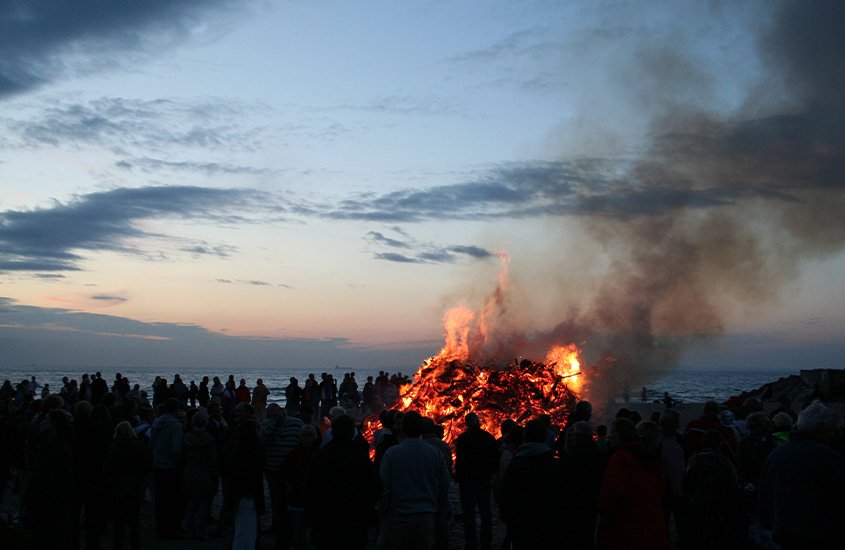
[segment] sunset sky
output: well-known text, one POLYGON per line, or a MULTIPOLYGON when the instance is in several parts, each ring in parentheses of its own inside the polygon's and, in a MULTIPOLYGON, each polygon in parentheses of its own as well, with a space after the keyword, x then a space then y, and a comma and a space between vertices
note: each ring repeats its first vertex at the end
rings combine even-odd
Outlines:
POLYGON ((0 12, 0 366, 39 364, 78 366, 379 366, 411 370, 442 345, 442 316, 460 303, 478 309, 505 268, 511 280, 495 320, 513 355, 556 340, 581 344, 596 357, 610 353, 637 365, 801 368, 842 367, 845 356, 845 61, 843 3, 466 1, 382 2, 183 0, 68 2, 12 0, 0 12))

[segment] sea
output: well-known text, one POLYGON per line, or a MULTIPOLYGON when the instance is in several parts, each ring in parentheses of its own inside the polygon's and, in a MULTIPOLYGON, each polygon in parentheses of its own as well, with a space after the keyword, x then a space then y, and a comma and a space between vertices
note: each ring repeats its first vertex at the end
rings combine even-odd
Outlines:
MULTIPOLYGON (((224 372, 215 372, 200 368, 186 368, 176 371, 169 371, 148 367, 122 368, 48 367, 32 365, 27 367, 0 367, 0 380, 9 379, 13 385, 34 375, 39 384, 48 384, 52 394, 61 390, 63 376, 81 381, 82 374, 100 371, 110 386, 117 372, 129 379, 131 385, 138 384, 152 396, 152 384, 156 376, 161 376, 172 382, 174 374, 179 374, 187 386, 193 379, 198 385, 203 376, 219 376, 224 383, 231 373, 238 382, 242 377, 252 388, 260 377, 271 392, 268 401, 284 405, 284 387, 288 385, 291 377, 297 378, 301 387, 310 372, 319 380, 322 372, 330 373, 340 384, 344 374, 354 372, 360 391, 368 376, 376 377, 381 369, 352 369, 338 366, 321 370, 291 367, 266 369, 234 368, 224 372)), ((722 401, 746 391, 754 390, 765 384, 797 372, 759 369, 737 370, 690 368, 680 367, 643 380, 629 390, 631 401, 639 401, 642 387, 647 387, 647 401, 659 400, 667 390, 678 403, 690 402, 699 403, 711 399, 722 401)), ((415 369, 386 370, 390 374, 401 373, 412 377, 415 369)), ((619 395, 617 401, 623 401, 625 396, 619 395)))

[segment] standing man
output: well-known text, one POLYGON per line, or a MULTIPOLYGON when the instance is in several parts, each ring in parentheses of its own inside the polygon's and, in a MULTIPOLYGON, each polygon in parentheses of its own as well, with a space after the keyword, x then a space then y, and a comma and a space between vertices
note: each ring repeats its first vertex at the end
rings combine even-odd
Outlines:
POLYGON ((286 414, 289 416, 295 416, 299 411, 303 403, 303 389, 298 384, 298 379, 291 376, 289 385, 285 389, 286 407, 286 414))
POLYGON ((183 435, 183 427, 177 416, 179 409, 179 401, 172 397, 165 400, 162 406, 163 413, 152 424, 150 445, 152 458, 154 489, 154 506, 157 536, 161 539, 166 540, 179 538, 180 524, 183 513, 181 499, 181 470, 183 435))
POLYGON ((286 513, 285 488, 282 479, 278 474, 279 468, 290 450, 299 444, 301 431, 303 423, 300 419, 292 416, 288 417, 278 404, 272 403, 267 407, 267 418, 260 426, 258 430, 258 438, 264 454, 264 471, 270 493, 272 517, 272 528, 280 538, 285 525, 286 513))
POLYGON ((267 417, 267 398, 269 395, 269 390, 263 382, 263 379, 259 378, 257 381, 252 393, 252 404, 255 409, 256 416, 259 422, 263 422, 267 417))
POLYGON ((465 549, 474 550, 478 547, 475 518, 476 506, 479 510, 481 521, 481 550, 490 550, 492 546, 492 510, 491 506, 492 486, 492 478, 498 471, 500 452, 494 436, 480 427, 479 417, 474 413, 469 413, 465 418, 466 430, 456 440, 456 451, 455 472, 460 492, 460 499, 463 515, 465 538, 465 549))
POLYGON ((375 521, 375 505, 380 494, 380 483, 374 467, 370 461, 366 451, 354 442, 355 428, 354 421, 348 415, 342 414, 333 419, 331 428, 333 435, 332 440, 314 455, 308 468, 305 480, 305 509, 311 526, 312 540, 318 550, 342 548, 353 550, 364 550, 367 546, 368 529, 375 521))
POLYGON ((402 428, 405 438, 385 452, 379 471, 383 486, 383 490, 380 508, 383 520, 380 533, 379 547, 385 549, 408 549, 431 550, 445 535, 450 477, 441 453, 421 439, 422 416, 414 411, 410 411, 403 416, 402 428))

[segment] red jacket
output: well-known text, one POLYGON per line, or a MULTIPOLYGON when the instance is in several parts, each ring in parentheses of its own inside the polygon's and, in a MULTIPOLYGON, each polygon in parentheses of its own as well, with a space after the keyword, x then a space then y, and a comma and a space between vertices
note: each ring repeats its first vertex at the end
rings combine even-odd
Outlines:
POLYGON ((249 389, 245 386, 239 386, 235 391, 235 404, 244 403, 250 403, 250 393, 249 389))
POLYGON ((597 501, 599 520, 596 549, 621 549, 632 550, 650 548, 669 548, 670 543, 662 501, 664 493, 665 483, 660 472, 658 454, 646 451, 637 442, 624 445, 611 454, 597 501))

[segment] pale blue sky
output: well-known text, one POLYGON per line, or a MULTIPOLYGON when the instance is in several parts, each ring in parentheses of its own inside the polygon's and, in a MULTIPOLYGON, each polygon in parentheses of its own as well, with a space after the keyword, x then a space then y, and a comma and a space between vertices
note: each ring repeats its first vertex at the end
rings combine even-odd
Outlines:
POLYGON ((474 308, 494 287, 500 251, 509 254, 513 287, 500 322, 514 356, 550 343, 579 343, 591 359, 615 354, 627 370, 650 366, 793 366, 795 356, 808 358, 805 367, 842 365, 845 318, 842 107, 842 7, 775 2, 325 2, 154 0, 140 3, 108 2, 97 8, 20 0, 0 17, 0 365, 31 364, 174 366, 212 362, 381 365, 409 370, 440 347, 442 312, 462 302, 474 308), (212 351, 238 349, 237 360, 212 351))

